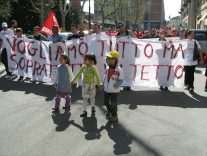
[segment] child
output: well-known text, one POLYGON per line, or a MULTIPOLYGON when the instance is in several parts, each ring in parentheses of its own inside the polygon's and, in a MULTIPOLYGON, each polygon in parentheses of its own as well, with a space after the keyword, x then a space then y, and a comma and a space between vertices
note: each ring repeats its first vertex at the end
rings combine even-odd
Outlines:
POLYGON ((65 105, 66 106, 62 108, 69 111, 70 111, 71 100, 71 96, 70 95, 72 91, 71 86, 70 80, 72 80, 74 76, 73 77, 72 69, 69 65, 69 60, 67 55, 61 54, 59 58, 59 62, 60 64, 59 66, 58 64, 56 77, 54 85, 56 87, 56 91, 55 106, 53 109, 55 111, 59 111, 59 110, 61 99, 62 94, 64 96, 66 101, 65 105))
POLYGON ((82 117, 87 117, 87 108, 88 100, 90 101, 92 108, 91 107, 92 113, 95 113, 95 101, 96 89, 96 85, 100 86, 101 84, 100 76, 95 66, 97 62, 96 59, 95 55, 91 54, 86 54, 84 58, 84 64, 81 68, 77 74, 71 82, 73 84, 75 84, 78 79, 83 75, 82 86, 83 107, 83 113, 79 116, 82 117))
POLYGON ((121 68, 118 64, 119 53, 116 51, 111 51, 105 56, 107 56, 107 60, 106 61, 109 67, 107 67, 104 78, 104 102, 107 108, 106 119, 107 119, 112 122, 114 122, 118 121, 117 112, 117 101, 118 93, 120 92, 121 86, 123 82, 123 72, 121 68))

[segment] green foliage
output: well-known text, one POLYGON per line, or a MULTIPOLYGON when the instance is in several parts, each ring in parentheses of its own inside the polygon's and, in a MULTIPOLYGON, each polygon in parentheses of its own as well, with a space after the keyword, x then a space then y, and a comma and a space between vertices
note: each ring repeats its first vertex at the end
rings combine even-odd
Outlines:
POLYGON ((10 0, 0 0, 0 18, 3 19, 8 19, 10 17, 11 13, 11 4, 10 0))
POLYGON ((147 2, 142 0, 95 0, 96 4, 95 8, 97 13, 101 16, 101 17, 102 18, 97 20, 102 20, 102 24, 104 27, 105 21, 114 21, 115 24, 118 21, 122 21, 126 23, 135 24, 137 24, 142 18, 146 10, 146 6, 145 8, 147 2))

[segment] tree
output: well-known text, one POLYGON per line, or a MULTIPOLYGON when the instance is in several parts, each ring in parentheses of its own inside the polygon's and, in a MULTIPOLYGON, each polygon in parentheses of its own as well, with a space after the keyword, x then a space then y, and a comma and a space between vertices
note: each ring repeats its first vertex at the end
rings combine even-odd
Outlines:
POLYGON ((105 20, 108 18, 114 17, 114 16, 120 8, 121 4, 122 4, 122 0, 112 0, 114 1, 110 0, 95 0, 96 6, 96 8, 101 15, 102 21, 102 25, 104 28, 105 22, 105 20))
POLYGON ((61 23, 62 31, 65 31, 65 20, 67 15, 71 9, 71 8, 67 2, 66 4, 66 0, 58 0, 59 12, 60 10, 61 18, 61 23))
POLYGON ((52 8, 56 5, 57 5, 57 2, 53 0, 40 0, 32 1, 34 0, 29 0, 30 5, 31 3, 31 7, 30 11, 39 15, 40 19, 39 19, 40 21, 39 22, 41 26, 47 17, 52 8))
POLYGON ((140 0, 131 0, 128 2, 132 3, 128 5, 130 6, 129 10, 130 9, 129 13, 131 14, 127 17, 129 17, 128 19, 131 24, 138 24, 143 19, 144 15, 145 12, 147 7, 143 7, 146 6, 146 1, 140 0))
POLYGON ((11 4, 10 0, 4 1, 6 0, 0 0, 0 18, 3 19, 8 19, 10 17, 11 13, 11 4))
POLYGON ((98 14, 100 14, 102 18, 102 25, 104 26, 106 20, 115 21, 115 25, 117 21, 121 21, 127 24, 127 26, 133 25, 139 23, 142 19, 147 7, 145 7, 145 6, 147 2, 143 0, 95 0, 96 4, 96 8, 98 12, 98 14))
POLYGON ((81 5, 80 16, 80 20, 82 26, 84 19, 84 9, 85 3, 89 0, 81 0, 82 4, 81 5))

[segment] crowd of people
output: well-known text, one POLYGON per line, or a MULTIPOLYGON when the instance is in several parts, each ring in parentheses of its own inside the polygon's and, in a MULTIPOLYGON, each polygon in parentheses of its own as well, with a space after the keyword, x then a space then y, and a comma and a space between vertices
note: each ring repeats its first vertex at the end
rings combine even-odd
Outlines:
MULTIPOLYGON (((195 69, 198 64, 204 64, 207 60, 207 58, 203 56, 199 42, 194 39, 194 32, 192 31, 181 29, 183 30, 178 30, 174 27, 166 26, 162 28, 156 28, 148 30, 143 30, 139 31, 133 30, 128 30, 125 26, 123 22, 119 22, 116 27, 115 31, 109 28, 107 31, 102 31, 101 25, 97 23, 93 23, 91 31, 90 29, 87 34, 85 33, 83 28, 79 29, 78 25, 74 24, 71 25, 71 30, 72 34, 65 39, 63 37, 59 32, 58 26, 54 25, 52 28, 52 36, 45 36, 41 34, 39 26, 35 26, 33 30, 33 34, 32 39, 40 41, 64 42, 67 40, 78 39, 87 35, 96 34, 106 34, 111 36, 122 37, 126 36, 135 38, 144 39, 156 38, 160 41, 167 41, 167 37, 179 37, 179 39, 186 39, 188 44, 187 48, 185 52, 184 62, 185 78, 185 89, 192 93, 194 90, 194 77, 195 69)), ((70 60, 69 60, 68 56, 62 54, 59 58, 59 63, 57 70, 57 74, 56 79, 54 85, 56 88, 56 94, 54 111, 59 111, 60 103, 62 95, 64 95, 66 101, 64 109, 70 110, 71 100, 71 93, 72 91, 71 86, 76 84, 76 81, 83 75, 82 95, 83 97, 83 113, 79 116, 84 117, 88 116, 87 115, 87 106, 89 102, 92 107, 92 112, 95 113, 95 104, 96 84, 101 88, 102 82, 100 78, 98 70, 96 68, 96 59, 95 55, 89 54, 85 55, 84 59, 84 63, 82 67, 75 77, 73 74, 72 69, 69 64, 70 60)), ((104 102, 107 108, 106 118, 112 121, 118 121, 117 112, 117 97, 119 92, 120 92, 123 81, 123 72, 118 64, 119 52, 115 51, 111 51, 106 54, 106 63, 108 66, 105 73, 103 85, 104 83, 104 102)), ((23 33, 22 29, 17 26, 17 21, 13 20, 11 23, 11 27, 9 28, 7 23, 5 22, 2 23, 2 31, 0 32, 0 36, 5 35, 17 38, 27 38, 23 33)), ((9 71, 8 64, 7 53, 6 48, 2 45, 2 39, 0 40, 1 50, 1 62, 5 65, 6 74, 5 78, 9 78, 14 75, 9 71)), ((168 86, 160 86, 160 90, 166 91, 168 90, 168 86)), ((126 91, 131 91, 131 86, 126 86, 122 89, 126 91)), ((18 80, 21 81, 25 78, 21 75, 18 80)), ((205 91, 207 91, 207 78, 206 80, 205 87, 205 91)), ((207 76, 207 68, 206 72, 205 76, 207 76)))

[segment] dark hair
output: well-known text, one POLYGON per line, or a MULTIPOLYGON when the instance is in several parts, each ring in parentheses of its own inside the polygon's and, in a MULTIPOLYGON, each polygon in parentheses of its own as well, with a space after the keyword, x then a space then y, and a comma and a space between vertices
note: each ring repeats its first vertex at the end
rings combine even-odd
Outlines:
POLYGON ((34 29, 35 30, 40 30, 40 27, 39 26, 35 26, 34 29))
POLYGON ((98 26, 98 28, 101 28, 101 25, 98 23, 94 23, 93 26, 98 26))
POLYGON ((92 61, 93 61, 93 62, 96 66, 97 62, 96 57, 94 54, 86 54, 84 58, 85 61, 86 59, 92 61))
POLYGON ((76 27, 74 28, 78 29, 78 25, 76 24, 72 24, 71 27, 76 27))
POLYGON ((63 54, 62 53, 59 57, 64 59, 65 61, 66 59, 66 64, 70 65, 69 57, 67 55, 63 54))
POLYGON ((14 23, 18 23, 17 22, 16 20, 12 20, 11 23, 11 27, 14 23))
POLYGON ((185 36, 186 38, 192 34, 194 32, 190 30, 187 30, 185 34, 185 36))
POLYGON ((54 29, 58 30, 58 25, 53 25, 52 28, 56 28, 54 29))

